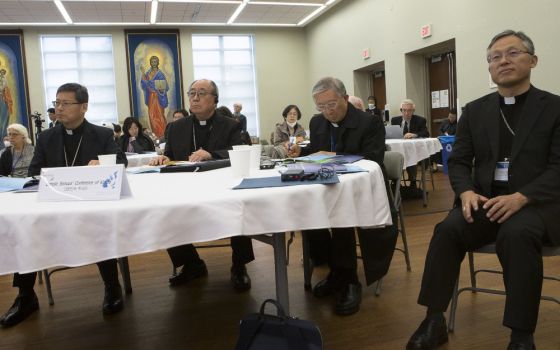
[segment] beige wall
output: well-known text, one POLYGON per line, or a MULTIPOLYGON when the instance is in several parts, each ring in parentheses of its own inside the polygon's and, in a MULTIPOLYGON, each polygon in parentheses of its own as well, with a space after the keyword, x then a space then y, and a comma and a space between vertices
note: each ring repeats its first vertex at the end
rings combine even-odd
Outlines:
POLYGON ((457 61, 457 90, 461 105, 484 94, 491 92, 484 50, 493 35, 507 28, 525 31, 535 41, 536 51, 540 58, 538 67, 533 71, 533 82, 537 87, 560 94, 560 72, 556 63, 560 61, 560 46, 551 41, 560 30, 560 23, 557 19, 557 14, 560 10, 560 3, 552 0, 537 0, 530 3, 520 0, 455 0, 449 1, 437 0, 414 1, 410 0, 344 0, 306 28, 309 51, 309 76, 312 82, 327 74, 342 78, 350 92, 363 98, 369 95, 363 84, 359 84, 354 92, 353 71, 381 61, 385 61, 387 100, 391 107, 391 115, 395 115, 400 101, 407 96, 416 99, 419 113, 425 113, 427 101, 425 82, 411 81, 415 77, 421 77, 426 73, 417 71, 423 69, 417 61, 409 60, 405 63, 405 54, 455 38, 457 61), (419 38, 420 27, 431 23, 433 35, 427 39, 419 38), (361 59, 360 52, 367 47, 371 52, 371 58, 366 60, 361 59))
MULTIPOLYGON (((193 79, 193 67, 191 49, 191 34, 196 33, 241 34, 253 34, 255 38, 256 73, 258 84, 258 106, 260 118, 260 134, 267 139, 277 123, 282 121, 281 112, 287 104, 297 104, 302 109, 304 126, 308 124, 308 118, 312 114, 311 105, 307 97, 310 89, 308 85, 306 40, 303 29, 261 29, 247 30, 215 29, 209 28, 194 30, 190 28, 181 28, 180 33, 183 85, 186 94, 186 90, 193 79)), ((24 28, 24 37, 27 65, 31 112, 36 110, 42 113, 50 106, 45 106, 40 45, 40 34, 112 34, 117 97, 117 105, 119 118, 123 119, 131 114, 129 97, 125 37, 123 28, 59 28, 46 27, 42 28, 24 28)))

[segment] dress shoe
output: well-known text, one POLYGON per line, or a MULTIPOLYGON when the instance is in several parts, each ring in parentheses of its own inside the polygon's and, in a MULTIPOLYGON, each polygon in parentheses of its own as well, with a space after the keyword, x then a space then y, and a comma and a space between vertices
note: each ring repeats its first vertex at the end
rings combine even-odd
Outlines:
POLYGON ((328 296, 333 294, 341 289, 341 285, 333 272, 331 272, 326 278, 320 281, 313 287, 312 292, 314 296, 319 298, 328 296))
POLYGON ((448 342, 448 336, 446 322, 444 316, 439 319, 424 319, 407 344, 406 350, 432 350, 445 343, 448 342))
POLYGON ((16 298, 13 304, 10 308, 5 314, 0 317, 0 325, 3 327, 10 327, 16 325, 24 320, 34 312, 39 309, 39 305, 37 297, 33 291, 33 294, 25 296, 19 295, 16 298))
POLYGON ((339 315, 350 315, 355 313, 359 311, 362 295, 362 288, 360 283, 355 284, 346 284, 336 302, 335 307, 335 313, 339 315))
POLYGON ((169 278, 169 282, 171 286, 178 286, 200 277, 207 276, 208 272, 205 262, 201 259, 200 262, 194 264, 184 265, 179 274, 175 274, 169 278))
POLYGON ((231 267, 231 282, 234 289, 239 292, 249 290, 251 287, 251 280, 247 272, 245 265, 242 265, 242 267, 231 267))
POLYGON ((516 343, 510 342, 507 348, 507 350, 535 350, 536 348, 535 344, 533 342, 532 346, 528 347, 527 344, 523 343, 516 343))
POLYGON ((124 305, 122 295, 122 289, 119 283, 115 286, 105 286, 105 292, 102 309, 103 310, 103 314, 107 315, 114 314, 122 310, 124 305))

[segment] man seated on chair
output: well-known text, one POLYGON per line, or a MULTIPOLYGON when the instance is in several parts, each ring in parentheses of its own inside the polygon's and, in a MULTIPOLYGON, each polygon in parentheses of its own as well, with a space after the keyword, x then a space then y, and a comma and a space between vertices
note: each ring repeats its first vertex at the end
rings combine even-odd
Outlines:
POLYGON ((449 304, 465 253, 494 242, 503 273, 506 296, 503 324, 512 330, 508 349, 534 349, 533 335, 537 323, 542 284, 543 266, 541 250, 544 242, 560 246, 560 183, 558 179, 560 172, 560 97, 533 87, 530 81, 531 70, 538 62, 533 43, 524 33, 508 30, 494 36, 486 50, 491 78, 498 85, 498 91, 467 104, 460 120, 452 153, 449 160, 449 178, 456 196, 455 205, 443 222, 436 225, 427 255, 418 303, 427 306, 427 316, 408 342, 407 349, 434 349, 448 341, 446 323, 443 315, 449 304))
MULTIPOLYGON (((212 80, 201 79, 193 82, 189 88, 188 93, 191 115, 170 123, 164 154, 151 161, 151 165, 164 164, 173 160, 186 160, 194 162, 229 158, 228 151, 232 146, 241 144, 241 125, 238 121, 223 116, 216 111, 219 95, 217 85, 212 80)), ((178 286, 199 277, 207 275, 207 268, 204 261, 200 258, 195 247, 189 244, 167 249, 175 268, 183 266, 179 273, 170 277, 169 282, 172 286, 178 286)), ((243 236, 231 237, 231 244, 233 251, 232 258, 231 281, 235 290, 242 291, 250 289, 251 283, 245 265, 254 259, 251 239, 243 236)))
MULTIPOLYGON (((415 110, 415 105, 413 101, 409 99, 406 99, 401 102, 400 110, 402 114, 401 116, 393 117, 391 120, 391 125, 400 125, 403 131, 403 138, 406 139, 429 137, 429 133, 427 128, 426 119, 420 116, 414 114, 415 110)), ((416 187, 417 165, 406 167, 408 178, 411 187, 416 187)))
MULTIPOLYGON (((68 83, 59 87, 56 94, 56 101, 53 101, 57 121, 56 125, 40 133, 28 172, 29 176, 40 175, 41 168, 52 167, 64 167, 92 165, 99 165, 97 155, 110 154, 117 154, 117 162, 126 165, 127 161, 125 156, 116 145, 113 136, 113 131, 103 127, 91 124, 85 119, 85 114, 88 109, 88 91, 86 87, 75 83, 68 83)), ((4 327, 14 326, 22 321, 39 308, 38 300, 34 288, 37 272, 21 274, 14 274, 13 286, 19 288, 19 293, 13 305, 0 319, 0 324, 4 327)), ((117 259, 111 259, 97 263, 100 273, 105 285, 105 293, 102 308, 104 314, 113 314, 123 309, 122 291, 118 278, 117 259)))
MULTIPOLYGON (((348 97, 344 84, 339 79, 327 77, 318 81, 313 88, 312 94, 317 110, 322 113, 312 117, 310 123, 310 144, 305 148, 300 148, 296 145, 287 150, 291 158, 318 152, 334 154, 352 154, 361 155, 366 159, 377 162, 385 173, 383 163, 385 148, 385 128, 380 118, 374 118, 369 114, 356 108, 348 102, 348 97)), ((332 228, 332 239, 328 229, 311 230, 305 232, 308 238, 311 257, 315 264, 328 261, 330 269, 328 277, 318 283, 313 289, 313 293, 317 298, 339 293, 335 306, 335 313, 342 315, 349 315, 359 311, 361 300, 361 285, 358 279, 355 230, 352 226, 345 228, 332 228)), ((397 236, 396 225, 387 228, 375 229, 358 228, 358 232, 366 279, 368 285, 381 278, 386 273, 392 258, 397 236)), ((390 203, 393 223, 397 221, 392 203, 390 203)))

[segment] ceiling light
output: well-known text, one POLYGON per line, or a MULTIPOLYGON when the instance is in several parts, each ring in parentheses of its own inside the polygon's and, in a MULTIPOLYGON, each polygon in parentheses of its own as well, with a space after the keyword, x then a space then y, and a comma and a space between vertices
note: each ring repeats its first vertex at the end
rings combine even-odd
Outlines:
POLYGON ((237 8, 231 17, 228 21, 227 24, 231 24, 234 22, 241 12, 246 6, 249 0, 243 0, 243 1, 237 8))
POLYGON ((301 26, 302 26, 312 19, 316 15, 322 11, 327 7, 325 6, 321 6, 321 7, 317 9, 310 14, 302 20, 296 25, 301 26))
POLYGON ((60 0, 54 0, 54 2, 62 16, 63 16, 66 22, 66 23, 71 24, 73 23, 72 20, 69 15, 65 8, 62 4, 60 0))
POLYGON ((158 0, 152 0, 151 7, 151 13, 150 20, 150 24, 155 24, 156 20, 158 5, 158 0))
POLYGON ((317 3, 305 3, 277 2, 273 2, 255 1, 251 1, 250 4, 253 5, 270 5, 291 6, 306 6, 319 7, 324 5, 317 3))
POLYGON ((243 2, 240 0, 215 0, 217 1, 209 0, 160 0, 160 2, 181 3, 196 3, 217 4, 240 4, 243 2))

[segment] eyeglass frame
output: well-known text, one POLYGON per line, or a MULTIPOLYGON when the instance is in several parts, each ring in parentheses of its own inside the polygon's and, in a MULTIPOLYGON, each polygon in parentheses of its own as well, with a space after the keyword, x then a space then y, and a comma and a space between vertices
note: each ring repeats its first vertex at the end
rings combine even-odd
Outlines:
POLYGON ((85 103, 83 102, 75 102, 57 101, 52 101, 52 104, 54 108, 60 108, 62 107, 64 109, 69 106, 72 105, 76 105, 85 103))
POLYGON ((487 62, 490 64, 495 63, 493 64, 500 62, 504 57, 508 60, 514 60, 521 56, 523 54, 528 54, 532 56, 534 55, 533 53, 515 48, 512 48, 504 52, 497 52, 489 53, 487 56, 487 62))
POLYGON ((316 110, 320 112, 324 112, 326 110, 334 110, 337 106, 339 102, 338 100, 336 101, 331 102, 324 104, 320 104, 316 105, 316 110))
POLYGON ((189 90, 187 93, 187 97, 188 95, 189 99, 195 98, 197 96, 201 98, 203 98, 209 95, 217 96, 215 92, 211 92, 204 89, 200 89, 202 90, 189 90))

